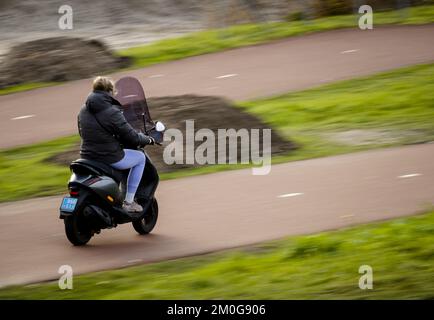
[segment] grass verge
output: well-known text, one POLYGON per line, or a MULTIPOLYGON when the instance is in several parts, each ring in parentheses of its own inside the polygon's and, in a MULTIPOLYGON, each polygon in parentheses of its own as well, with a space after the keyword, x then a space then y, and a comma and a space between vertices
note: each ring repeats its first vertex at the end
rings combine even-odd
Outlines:
POLYGON ((347 146, 351 148, 355 146, 362 148, 375 146, 425 142, 434 140, 434 64, 425 64, 400 69, 371 76, 343 81, 311 89, 239 104, 241 108, 258 116, 272 127, 277 129, 286 137, 299 137, 309 145, 311 140, 316 141, 315 151, 330 147, 326 141, 347 146))
POLYGON ((430 281, 434 276, 434 210, 426 214, 354 227, 348 229, 305 236, 292 237, 255 246, 190 258, 186 258, 140 266, 76 276, 74 276, 74 290, 59 290, 57 282, 0 288, 0 299, 434 299, 434 281, 430 281), (373 290, 363 290, 359 289, 359 268, 363 265, 370 265, 373 271, 373 290))
MULTIPOLYGON (((215 29, 197 32, 183 36, 157 41, 152 44, 130 48, 118 51, 117 54, 131 58, 133 62, 129 69, 136 69, 155 64, 204 54, 253 45, 304 34, 343 28, 358 28, 358 15, 342 15, 304 21, 278 22, 237 25, 222 29, 215 29)), ((375 13, 374 22, 375 26, 386 25, 413 25, 434 23, 434 5, 428 5, 399 10, 375 13)), ((0 95, 32 89, 39 87, 52 85, 52 83, 41 83, 37 84, 26 84, 0 89, 0 95)))
POLYGON ((0 202, 25 198, 51 195, 65 191, 65 187, 70 175, 69 170, 65 167, 49 163, 44 160, 53 155, 69 149, 80 140, 78 136, 71 136, 24 147, 17 148, 6 150, 0 152, 0 202))
MULTIPOLYGON (((253 45, 304 34, 343 28, 358 28, 358 15, 342 15, 304 21, 276 22, 257 24, 250 24, 238 25, 223 29, 206 30, 175 38, 161 40, 148 45, 130 48, 119 51, 120 55, 127 56, 133 59, 133 69, 163 62, 235 48, 253 45)), ((434 5, 392 11, 375 13, 375 25, 406 24, 425 24, 434 22, 434 5)))
POLYGON ((0 88, 0 96, 19 92, 27 91, 39 88, 51 86, 58 84, 54 82, 40 82, 38 83, 31 83, 21 84, 13 86, 2 88, 0 88))
MULTIPOLYGON (((239 107, 256 115, 284 136, 299 144, 300 148, 286 155, 273 158, 273 163, 278 163, 339 154, 375 148, 433 141, 434 137, 434 63, 404 68, 368 77, 338 82, 312 89, 249 102, 240 103, 239 107)), ((66 192, 65 188, 70 172, 64 167, 48 163, 44 160, 53 155, 70 149, 78 140, 77 135, 31 146, 0 151, 0 202, 66 192)), ((215 165, 163 174, 161 179, 169 179, 246 167, 245 165, 215 165)))

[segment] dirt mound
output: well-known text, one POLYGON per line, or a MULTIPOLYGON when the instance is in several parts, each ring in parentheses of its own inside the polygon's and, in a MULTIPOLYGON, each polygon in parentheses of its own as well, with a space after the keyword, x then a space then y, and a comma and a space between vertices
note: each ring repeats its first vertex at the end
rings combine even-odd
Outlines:
MULTIPOLYGON (((231 102, 220 97, 206 96, 184 95, 182 96, 164 97, 147 99, 151 114, 154 120, 160 120, 164 122, 167 128, 175 128, 182 131, 184 138, 184 150, 185 152, 186 120, 194 120, 195 132, 202 128, 208 128, 212 130, 216 137, 215 144, 217 147, 217 129, 239 129, 243 128, 250 129, 255 128, 260 129, 271 128, 257 118, 233 106, 231 102)), ((170 172, 184 168, 189 168, 197 166, 197 164, 191 165, 182 164, 168 165, 164 163, 162 155, 164 147, 150 146, 145 149, 160 172, 170 172)), ((286 153, 296 148, 295 144, 282 138, 275 130, 272 130, 271 140, 272 144, 271 151, 273 155, 286 153)), ((73 160, 79 158, 79 146, 76 146, 74 149, 52 157, 49 161, 64 165, 68 165, 73 160)), ((238 140, 237 147, 239 156, 241 151, 241 144, 238 140)), ((195 148, 203 142, 199 141, 195 143, 195 148)), ((260 141, 260 150, 262 150, 262 135, 260 141)), ((227 162, 229 155, 227 151, 227 162)))
POLYGON ((1 70, 0 87, 29 82, 42 82, 75 80, 89 77, 118 68, 128 66, 129 62, 128 59, 115 56, 103 43, 97 40, 85 40, 77 38, 61 37, 56 37, 32 41, 17 45, 11 49, 2 62, 1 70))

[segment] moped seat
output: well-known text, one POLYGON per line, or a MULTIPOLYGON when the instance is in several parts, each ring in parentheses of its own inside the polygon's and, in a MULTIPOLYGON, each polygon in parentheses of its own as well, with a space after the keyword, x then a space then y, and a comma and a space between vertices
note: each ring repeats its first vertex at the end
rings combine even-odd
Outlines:
POLYGON ((106 164, 101 162, 87 159, 77 159, 70 164, 70 169, 74 172, 79 173, 83 172, 92 173, 98 175, 106 175, 114 179, 116 182, 120 183, 124 176, 124 171, 117 170, 106 164))

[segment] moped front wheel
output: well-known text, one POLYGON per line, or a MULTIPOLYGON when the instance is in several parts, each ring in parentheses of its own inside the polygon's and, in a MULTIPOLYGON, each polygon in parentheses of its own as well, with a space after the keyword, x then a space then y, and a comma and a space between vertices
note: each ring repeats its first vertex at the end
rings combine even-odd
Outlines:
POLYGON ((141 219, 132 221, 132 224, 136 232, 140 233, 138 234, 144 235, 149 234, 154 228, 157 222, 158 216, 158 205, 157 200, 153 198, 152 203, 149 207, 148 210, 141 219))

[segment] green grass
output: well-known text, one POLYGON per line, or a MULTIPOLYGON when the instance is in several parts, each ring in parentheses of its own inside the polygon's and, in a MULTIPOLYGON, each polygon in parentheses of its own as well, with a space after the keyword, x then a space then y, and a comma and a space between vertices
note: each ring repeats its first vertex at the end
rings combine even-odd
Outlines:
MULTIPOLYGON (((118 51, 120 55, 131 57, 134 62, 132 68, 137 68, 163 62, 235 48, 258 44, 308 33, 344 28, 358 28, 358 16, 352 15, 343 15, 305 21, 277 22, 258 24, 252 24, 238 25, 223 29, 208 30, 189 34, 185 36, 157 41, 151 44, 118 51)), ((374 26, 394 24, 425 24, 434 22, 434 6, 428 6, 414 7, 406 10, 383 12, 375 12, 374 17, 374 26)))
POLYGON ((0 88, 0 96, 24 91, 27 91, 39 88, 51 86, 52 86, 58 83, 50 82, 40 82, 36 83, 31 83, 21 84, 13 86, 2 88, 0 88))
MULTIPOLYGON (((363 132, 380 131, 388 133, 388 138, 394 137, 398 144, 430 141, 434 139, 434 63, 403 68, 367 77, 343 81, 311 89, 239 104, 241 108, 260 117, 287 137, 299 136, 303 139, 313 139, 324 145, 322 141, 334 133, 357 129, 363 132)), ((382 139, 378 139, 380 145, 382 139)))
POLYGON ((52 164, 44 161, 47 158, 57 153, 67 150, 79 141, 78 136, 72 136, 58 139, 51 141, 23 147, 6 150, 0 152, 0 202, 40 196, 52 195, 58 193, 65 192, 65 187, 69 178, 70 174, 69 170, 62 166, 52 164))
MULTIPOLYGON (((152 44, 130 48, 118 51, 116 54, 132 58, 133 64, 127 69, 134 69, 169 61, 236 48, 259 44, 290 37, 305 34, 343 28, 358 28, 358 15, 342 15, 304 21, 278 22, 237 25, 226 28, 195 32, 184 36, 156 41, 152 44)), ((434 5, 429 5, 394 11, 382 12, 374 12, 374 27, 384 25, 414 25, 434 23, 434 5)), ((0 95, 27 90, 42 86, 49 86, 53 83, 40 83, 36 84, 26 84, 0 89, 0 95)))
POLYGON ((84 275, 74 277, 74 290, 60 290, 56 282, 8 287, 0 290, 0 299, 434 299, 434 210, 426 214, 313 235, 292 237, 259 245, 212 254, 84 275), (358 286, 360 276, 358 268, 363 265, 370 265, 373 270, 373 290, 361 290, 358 286))
MULTIPOLYGON (((434 141, 434 63, 405 68, 368 77, 340 82, 312 89, 256 101, 240 103, 238 107, 254 114, 280 132, 282 136, 296 142, 301 148, 286 155, 273 157, 273 163, 278 163, 339 154, 369 149, 430 141, 434 141), (368 143, 345 143, 335 138, 336 134, 344 133, 353 130, 370 133, 374 132, 374 139, 368 143), (387 140, 380 136, 376 138, 377 132, 387 132, 387 140)), ((0 202, 65 192, 69 171, 66 167, 50 164, 43 160, 53 155, 68 150, 78 141, 78 136, 73 136, 22 148, 0 151, 0 202)), ((162 174, 161 179, 170 179, 231 169, 245 168, 247 165, 214 165, 162 174)))

